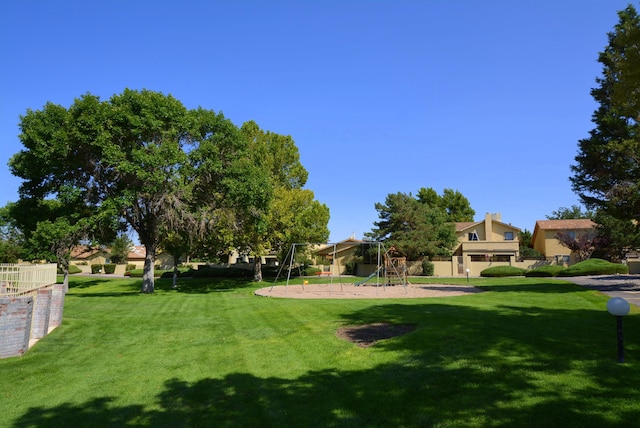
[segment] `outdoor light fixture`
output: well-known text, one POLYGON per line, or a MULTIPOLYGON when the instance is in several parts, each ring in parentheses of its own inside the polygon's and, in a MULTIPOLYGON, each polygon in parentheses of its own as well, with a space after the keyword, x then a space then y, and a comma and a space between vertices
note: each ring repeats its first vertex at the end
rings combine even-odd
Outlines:
POLYGON ((618 363, 623 363, 624 361, 623 327, 622 321, 623 317, 627 315, 630 310, 630 306, 628 302, 624 299, 619 297, 612 297, 607 303, 607 309, 610 314, 616 316, 617 320, 617 331, 618 353, 618 363))
POLYGON ((466 269, 467 283, 469 283, 469 277, 470 269, 468 268, 466 269))

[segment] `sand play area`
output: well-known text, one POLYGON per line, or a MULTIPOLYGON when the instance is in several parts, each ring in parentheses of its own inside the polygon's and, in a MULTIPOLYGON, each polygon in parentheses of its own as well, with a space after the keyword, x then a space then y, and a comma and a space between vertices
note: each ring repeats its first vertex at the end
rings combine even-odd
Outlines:
POLYGON ((262 288, 255 291, 256 295, 267 297, 307 299, 322 298, 328 299, 333 298, 343 299, 358 298, 414 298, 437 297, 445 297, 474 294, 483 291, 473 286, 457 285, 417 284, 410 284, 405 287, 401 285, 389 286, 364 285, 356 286, 349 284, 333 284, 318 284, 275 286, 262 288))

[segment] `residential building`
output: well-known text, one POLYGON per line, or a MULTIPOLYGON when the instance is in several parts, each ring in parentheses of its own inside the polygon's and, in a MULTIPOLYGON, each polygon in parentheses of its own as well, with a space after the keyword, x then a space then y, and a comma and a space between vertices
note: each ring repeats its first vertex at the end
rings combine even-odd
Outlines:
POLYGON ((589 219, 568 219, 564 220, 537 220, 532 236, 532 244, 534 249, 545 256, 548 261, 562 265, 570 265, 579 261, 577 254, 561 244, 556 236, 560 232, 565 232, 571 235, 577 236, 582 233, 587 233, 593 230, 597 224, 589 219))

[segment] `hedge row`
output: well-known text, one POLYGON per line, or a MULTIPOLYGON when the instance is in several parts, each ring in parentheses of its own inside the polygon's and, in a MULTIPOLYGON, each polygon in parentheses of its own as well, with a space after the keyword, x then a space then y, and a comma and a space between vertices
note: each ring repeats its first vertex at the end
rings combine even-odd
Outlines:
POLYGON ((479 274, 483 277, 498 277, 515 276, 538 277, 564 277, 594 275, 617 274, 628 274, 629 270, 627 265, 613 263, 600 259, 593 258, 578 263, 568 268, 556 265, 549 265, 530 270, 523 269, 510 266, 497 266, 485 269, 479 274))
POLYGON ((116 264, 92 264, 91 267, 91 273, 94 274, 103 273, 108 274, 112 274, 114 273, 116 268, 116 264))

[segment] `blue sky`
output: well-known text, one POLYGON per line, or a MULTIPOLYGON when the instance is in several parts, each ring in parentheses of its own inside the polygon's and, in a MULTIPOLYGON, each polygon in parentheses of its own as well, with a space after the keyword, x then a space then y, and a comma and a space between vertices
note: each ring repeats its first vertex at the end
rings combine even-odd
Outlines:
POLYGON ((596 106, 589 93, 601 71, 596 55, 607 45, 607 34, 618 21, 617 11, 627 7, 628 0, 559 0, 301 1, 161 1, 60 1, 1 2, 0 8, 0 49, 3 67, 0 83, 0 205, 16 200, 20 181, 9 173, 7 162, 22 147, 17 137, 19 117, 29 109, 41 109, 47 101, 67 106, 87 91, 105 99, 128 88, 154 90, 173 95, 191 109, 199 106, 221 112, 238 125, 253 119, 262 129, 293 136, 309 176, 307 187, 331 210, 331 242, 345 239, 353 233, 360 239, 378 218, 374 205, 392 192, 416 193, 420 187, 458 190, 468 198, 480 221, 486 212, 501 213, 503 221, 532 232, 536 221, 560 208, 579 203, 568 181, 579 141, 592 129, 591 116, 596 106))

